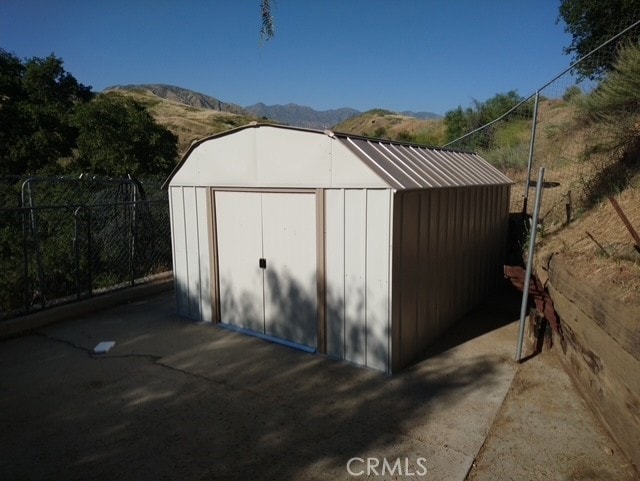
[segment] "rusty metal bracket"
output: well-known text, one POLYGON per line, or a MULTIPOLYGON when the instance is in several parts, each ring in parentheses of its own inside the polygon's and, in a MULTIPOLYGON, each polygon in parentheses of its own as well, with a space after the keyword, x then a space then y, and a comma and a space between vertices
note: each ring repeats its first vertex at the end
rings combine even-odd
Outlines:
MULTIPOLYGON (((535 274, 531 273, 529 287, 529 294, 537 310, 550 324, 555 333, 562 336, 562 329, 551 297, 545 287, 535 274)), ((518 290, 523 291, 525 287, 526 270, 519 266, 510 266, 504 265, 504 275, 518 290)))

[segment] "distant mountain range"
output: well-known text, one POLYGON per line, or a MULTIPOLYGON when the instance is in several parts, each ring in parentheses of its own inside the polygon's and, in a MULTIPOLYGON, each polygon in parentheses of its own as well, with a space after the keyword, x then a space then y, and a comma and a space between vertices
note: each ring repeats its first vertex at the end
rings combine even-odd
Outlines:
POLYGON ((143 84, 139 85, 117 85, 108 87, 103 91, 118 90, 131 90, 129 91, 143 90, 150 91, 155 95, 162 98, 194 107, 199 108, 233 113, 241 115, 246 115, 247 113, 241 106, 225 102, 213 97, 176 86, 159 84, 143 84))
POLYGON ((404 116, 412 117, 423 120, 433 120, 442 119, 444 116, 431 112, 420 112, 405 111, 401 112, 397 112, 404 116))
POLYGON ((282 123, 302 127, 322 129, 329 128, 350 118, 358 116, 362 113, 352 108, 344 108, 332 110, 321 111, 317 111, 309 107, 291 103, 284 105, 274 105, 268 106, 263 103, 258 103, 251 106, 245 107, 245 110, 256 117, 275 120, 282 123))
MULTIPOLYGON (((117 85, 106 88, 105 92, 111 90, 144 90, 152 92, 156 96, 172 101, 199 108, 252 116, 294 126, 319 129, 330 128, 351 118, 359 116, 364 113, 352 108, 342 108, 333 110, 317 111, 310 107, 291 103, 284 105, 267 105, 260 103, 245 107, 225 102, 213 97, 176 86, 159 84, 141 84, 139 85, 117 85)), ((443 116, 429 112, 416 112, 404 111, 399 114, 420 119, 439 119, 443 116)))

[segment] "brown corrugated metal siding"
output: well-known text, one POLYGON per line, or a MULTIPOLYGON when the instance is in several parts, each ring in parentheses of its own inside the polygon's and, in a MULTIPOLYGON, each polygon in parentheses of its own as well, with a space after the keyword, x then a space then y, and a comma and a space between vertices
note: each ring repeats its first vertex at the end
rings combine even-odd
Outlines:
POLYGON ((414 361, 430 343, 477 304, 483 297, 493 289, 500 275, 505 253, 509 210, 510 185, 454 187, 408 191, 398 191, 394 196, 392 324, 393 328, 392 355, 392 370, 396 371, 414 361))

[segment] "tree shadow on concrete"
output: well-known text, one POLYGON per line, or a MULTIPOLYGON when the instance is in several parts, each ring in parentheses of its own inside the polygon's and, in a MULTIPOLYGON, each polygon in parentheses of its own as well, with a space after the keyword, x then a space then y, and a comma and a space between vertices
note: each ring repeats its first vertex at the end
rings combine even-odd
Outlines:
POLYGON ((1 444, 6 447, 0 455, 0 470, 10 479, 150 479, 350 479, 345 465, 352 457, 426 458, 433 480, 460 469, 464 472, 484 440, 485 429, 459 413, 488 409, 486 418, 492 419, 500 401, 477 390, 506 390, 503 359, 493 351, 454 359, 444 346, 425 362, 393 377, 319 356, 314 356, 239 334, 185 322, 170 314, 171 304, 165 300, 134 306, 123 306, 95 317, 46 328, 45 336, 29 336, 0 343, 0 387, 5 394, 0 401, 1 444), (119 342, 107 356, 96 358, 88 354, 88 347, 105 335, 105 323, 119 342))

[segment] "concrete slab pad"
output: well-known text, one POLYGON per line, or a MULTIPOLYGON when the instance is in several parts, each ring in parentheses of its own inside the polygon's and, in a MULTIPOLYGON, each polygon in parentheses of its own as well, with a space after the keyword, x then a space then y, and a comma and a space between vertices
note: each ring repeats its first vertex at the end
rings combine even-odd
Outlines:
POLYGON ((506 309, 507 299, 487 303, 441 339, 419 364, 395 376, 390 376, 207 325, 197 325, 174 315, 173 297, 164 294, 45 328, 29 335, 0 342, 0 466, 5 479, 92 479, 96 480, 221 479, 397 479, 464 480, 493 425, 507 422, 498 414, 518 367, 511 359, 515 346, 517 309, 506 309), (108 353, 98 356, 91 353, 97 342, 107 339, 117 341, 108 353), (350 473, 347 465, 354 457, 353 472, 366 471, 360 475, 350 473), (424 463, 427 473, 417 472, 424 463))

